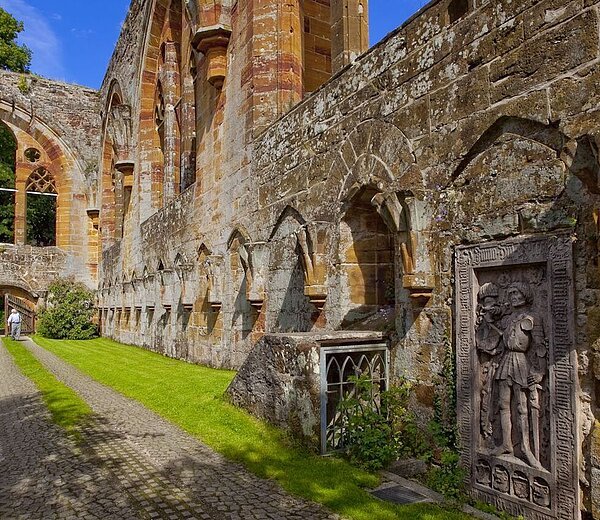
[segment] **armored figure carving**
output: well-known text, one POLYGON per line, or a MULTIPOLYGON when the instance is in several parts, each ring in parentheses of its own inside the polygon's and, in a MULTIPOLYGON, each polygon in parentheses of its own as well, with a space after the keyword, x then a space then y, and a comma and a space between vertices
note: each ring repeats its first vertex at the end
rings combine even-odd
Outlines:
POLYGON ((480 417, 481 431, 485 440, 491 438, 493 431, 492 424, 493 412, 491 404, 493 387, 494 375, 497 365, 496 359, 502 348, 501 342, 503 334, 499 324, 503 314, 503 309, 499 302, 499 289, 494 283, 484 283, 478 291, 478 300, 476 330, 476 335, 475 339, 480 358, 481 370, 481 398, 480 417))
POLYGON ((546 371, 546 345, 542 321, 531 309, 533 294, 527 282, 514 282, 508 287, 507 294, 512 311, 502 321, 503 332, 502 337, 503 350, 494 377, 498 387, 501 433, 502 442, 494 451, 495 455, 514 454, 513 431, 516 427, 516 436, 520 441, 521 451, 526 461, 534 468, 543 470, 539 457, 540 442, 539 419, 540 415, 539 392, 542 388, 541 384, 546 371), (513 417, 513 401, 516 405, 517 417, 513 417), (531 446, 530 437, 533 441, 533 452, 531 446))

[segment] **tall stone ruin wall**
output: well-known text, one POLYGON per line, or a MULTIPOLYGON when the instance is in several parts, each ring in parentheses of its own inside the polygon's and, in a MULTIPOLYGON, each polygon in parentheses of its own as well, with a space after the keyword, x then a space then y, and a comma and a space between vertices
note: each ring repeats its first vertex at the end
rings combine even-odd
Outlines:
MULTIPOLYGON (((580 506, 600 517, 598 447, 595 440, 599 370, 598 359, 598 193, 598 3, 593 1, 480 2, 450 24, 447 2, 435 2, 251 141, 243 139, 249 128, 240 129, 240 64, 235 64, 225 88, 229 104, 220 133, 221 163, 206 170, 202 181, 147 219, 141 218, 137 233, 135 220, 123 241, 104 252, 101 292, 104 334, 178 357, 219 366, 239 367, 263 333, 317 331, 362 327, 361 305, 372 310, 371 297, 392 307, 392 317, 377 323, 390 336, 392 380, 405 376, 414 381, 418 405, 431 414, 437 380, 446 359, 467 335, 476 336, 478 324, 461 329, 457 317, 457 248, 514 247, 513 243, 567 244, 572 276, 565 278, 572 304, 568 311, 568 393, 558 427, 571 436, 572 456, 564 464, 567 477, 559 487, 554 465, 551 476, 536 468, 522 478, 518 462, 510 462, 511 479, 526 478, 539 497, 504 496, 500 479, 492 481, 498 506, 519 514, 525 501, 531 518, 573 518, 580 506), (393 258, 367 262, 395 273, 375 297, 370 293, 371 267, 359 269, 366 234, 384 235, 375 215, 393 229, 393 258), (571 496, 563 510, 556 510, 556 503, 571 496)), ((520 279, 537 280, 536 304, 552 282, 550 268, 529 273, 527 267, 541 262, 520 252, 522 260, 508 262, 502 279, 502 261, 476 264, 471 292, 490 281, 503 289, 520 279)), ((469 315, 476 316, 477 293, 471 295, 469 315)), ((462 433, 468 437, 476 427, 466 418, 462 433)), ((473 359, 458 374, 468 374, 479 366, 473 359)), ((474 487, 486 481, 473 471, 474 487)), ((548 310, 546 330, 557 316, 548 310)), ((459 396, 472 391, 459 383, 459 396)), ((390 249, 375 247, 383 259, 390 249)), ((472 404, 466 398, 462 413, 472 404)), ((560 446, 553 451, 560 462, 560 446)))
POLYGON ((23 295, 34 301, 56 276, 71 276, 85 283, 92 288, 96 287, 99 250, 97 231, 88 210, 96 207, 98 166, 97 153, 100 141, 100 119, 97 90, 48 80, 39 76, 0 71, 0 120, 8 126, 17 140, 16 167, 16 186, 22 196, 17 195, 17 212, 26 211, 19 201, 27 200, 24 193, 28 177, 36 168, 43 167, 53 176, 58 192, 56 239, 58 247, 42 248, 25 245, 25 222, 23 217, 17 222, 15 244, 3 245, 0 284, 3 292, 26 291, 23 295), (24 155, 26 148, 36 148, 39 152, 38 162, 30 162, 24 155))

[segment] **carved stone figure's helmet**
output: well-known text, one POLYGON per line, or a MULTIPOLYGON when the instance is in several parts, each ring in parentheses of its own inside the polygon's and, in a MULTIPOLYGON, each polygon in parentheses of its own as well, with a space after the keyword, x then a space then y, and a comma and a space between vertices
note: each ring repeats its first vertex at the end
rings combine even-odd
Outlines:
POLYGON ((510 285, 509 290, 513 288, 518 290, 523 296, 527 304, 531 304, 533 301, 533 293, 531 289, 530 284, 526 282, 514 282, 510 285))
POLYGON ((480 288, 478 292, 478 301, 483 302, 487 298, 497 298, 499 295, 499 290, 497 286, 493 283, 488 282, 483 284, 480 288))

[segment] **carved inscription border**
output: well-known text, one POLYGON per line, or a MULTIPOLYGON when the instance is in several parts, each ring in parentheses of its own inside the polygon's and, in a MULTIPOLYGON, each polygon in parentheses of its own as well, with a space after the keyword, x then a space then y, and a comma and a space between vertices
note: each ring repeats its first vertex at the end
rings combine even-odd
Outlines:
POLYGON ((569 234, 533 236, 456 248, 455 257, 456 286, 456 337, 458 422, 462 462, 468 473, 468 484, 474 497, 494 505, 501 510, 535 520, 550 519, 571 520, 579 515, 577 416, 575 385, 577 376, 574 337, 573 240, 569 234))

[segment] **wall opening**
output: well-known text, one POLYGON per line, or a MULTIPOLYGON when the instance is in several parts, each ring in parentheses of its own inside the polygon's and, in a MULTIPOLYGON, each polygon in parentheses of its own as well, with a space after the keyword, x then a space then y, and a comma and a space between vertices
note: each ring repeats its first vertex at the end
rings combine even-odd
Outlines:
POLYGON ((468 0, 452 0, 448 6, 448 10, 449 22, 453 23, 457 21, 465 15, 466 15, 469 9, 469 4, 468 0))
POLYGON ((26 229, 26 244, 41 247, 56 246, 56 223, 57 195, 54 178, 45 168, 38 168, 29 177, 26 187, 27 196, 26 229))
POLYGON ((316 90, 330 78, 332 73, 331 15, 331 9, 329 0, 304 0, 302 13, 303 23, 303 82, 305 94, 308 94, 316 90))
POLYGON ((340 270, 344 292, 344 304, 347 310, 342 327, 346 327, 360 322, 364 319, 394 305, 395 279, 394 236, 370 202, 377 193, 375 189, 368 187, 362 189, 351 201, 345 214, 340 223, 340 237, 339 252, 340 270))
POLYGON ((349 398, 367 400, 364 404, 372 407, 378 411, 381 407, 381 393, 388 388, 388 378, 389 354, 386 344, 380 344, 324 347, 321 352, 321 452, 324 454, 342 450, 345 446, 346 431, 348 422, 348 410, 344 404, 349 398), (357 395, 356 385, 351 377, 362 377, 371 384, 369 396, 357 395))
POLYGON ((15 198, 15 180, 17 143, 13 134, 7 126, 0 122, 0 243, 14 243, 15 198))

